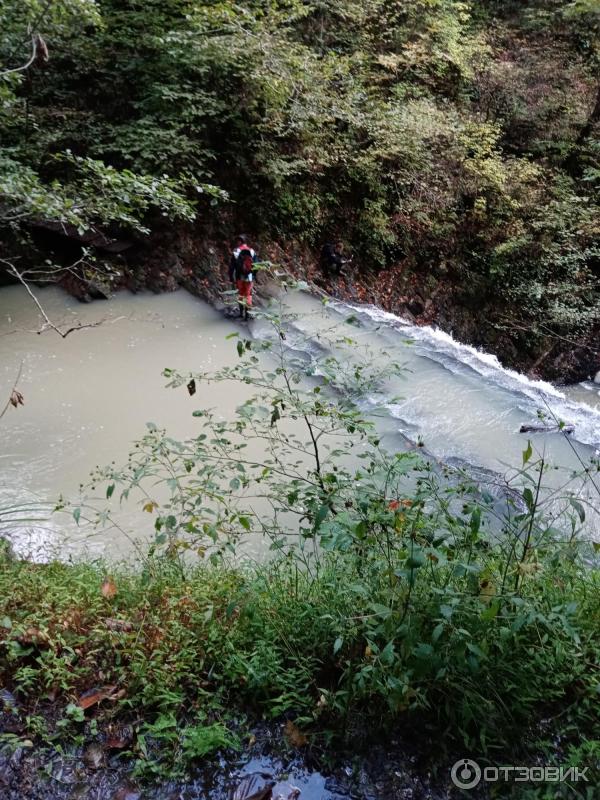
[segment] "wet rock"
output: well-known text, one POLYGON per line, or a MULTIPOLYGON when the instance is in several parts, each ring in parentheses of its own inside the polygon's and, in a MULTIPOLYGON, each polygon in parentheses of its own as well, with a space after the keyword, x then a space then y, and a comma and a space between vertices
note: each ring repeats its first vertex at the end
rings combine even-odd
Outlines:
POLYGON ((18 770, 23 757, 23 748, 19 747, 15 751, 11 753, 9 748, 4 748, 4 750, 0 752, 0 786, 9 786, 18 770))
POLYGON ((416 317, 420 316, 425 311, 425 305, 423 299, 417 296, 418 297, 413 298, 407 303, 407 307, 410 312, 416 317))
POLYGON ((600 385, 600 371, 597 371, 593 379, 593 382, 598 385, 600 385))
POLYGON ((123 726, 115 726, 111 725, 108 730, 105 742, 106 748, 114 750, 121 750, 128 746, 132 743, 134 736, 134 732, 132 726, 127 725, 123 726))
POLYGON ((104 760, 104 751, 102 746, 96 743, 92 743, 86 747, 83 753, 83 760, 85 764, 89 769, 96 770, 103 766, 104 760))
POLYGON ((254 773, 243 778, 231 795, 231 800, 271 800, 272 796, 272 789, 275 784, 271 777, 262 773, 254 773))
MULTIPOLYGON (((12 754, 9 760, 9 764, 11 768, 16 770, 20 765, 22 761, 24 754, 24 747, 18 747, 12 754)), ((27 739, 27 747, 32 746, 30 741, 27 739)))
POLYGON ((118 788, 110 800, 140 800, 141 794, 132 784, 128 783, 118 788))
POLYGON ((17 706, 17 702, 13 694, 4 688, 0 692, 0 704, 5 710, 16 710, 17 706))
POLYGON ((111 294, 111 287, 108 281, 92 280, 87 283, 87 293, 91 299, 109 299, 111 294))

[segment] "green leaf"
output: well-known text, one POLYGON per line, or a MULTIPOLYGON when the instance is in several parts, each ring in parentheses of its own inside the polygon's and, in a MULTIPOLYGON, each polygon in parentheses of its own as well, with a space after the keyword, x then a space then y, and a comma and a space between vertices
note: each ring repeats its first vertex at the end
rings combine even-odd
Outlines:
POLYGON ((530 488, 526 487, 522 493, 523 498, 526 504, 530 513, 534 510, 534 499, 533 494, 530 488))
POLYGON ((445 623, 439 623, 434 629, 432 633, 432 637, 431 638, 433 643, 436 643, 442 634, 445 628, 445 623))
POLYGON ((238 340, 237 345, 237 351, 240 358, 243 354, 245 349, 244 346, 243 342, 240 340, 238 340))
POLYGON ((411 569, 417 569, 421 567, 425 564, 425 555, 423 551, 419 548, 414 548, 411 554, 406 561, 406 566, 411 569))
POLYGON ((389 618, 392 612, 389 607, 382 604, 376 603, 371 603, 370 607, 376 615, 384 619, 389 618))
POLYGON ((107 487, 106 492, 106 499, 110 499, 113 494, 115 488, 115 484, 113 483, 107 487))
POLYGON ((65 715, 74 721, 81 722, 85 720, 85 715, 84 710, 80 706, 73 703, 69 703, 65 709, 65 715))
POLYGON ((468 642, 466 644, 468 650, 480 659, 485 659, 486 657, 485 653, 481 649, 478 645, 468 642))
POLYGON ((383 650, 380 655, 380 660, 383 665, 390 666, 394 661, 396 656, 395 651, 394 644, 393 640, 387 644, 383 650))
POLYGON ((327 504, 323 504, 319 509, 315 517, 314 526, 314 532, 318 531, 320 527, 328 515, 329 511, 329 507, 327 504))
POLYGON ((579 501, 572 497, 569 500, 570 505, 575 509, 579 517, 581 523, 585 522, 586 513, 585 515, 585 510, 583 506, 579 501))
POLYGON ((526 449, 523 451, 522 455, 523 463, 523 467, 529 461, 532 455, 533 451, 532 447, 531 440, 528 440, 528 444, 526 449))
POLYGON ((480 616, 483 621, 490 621, 496 617, 499 611, 500 605, 497 601, 493 603, 483 611, 480 616))
POLYGON ((73 517, 76 523, 79 524, 81 512, 81 508, 75 508, 73 511, 73 517))
POLYGON ((333 653, 334 655, 338 653, 338 652, 341 648, 343 644, 343 639, 342 637, 338 637, 335 641, 333 647, 333 653))
POLYGON ((481 520, 481 510, 479 507, 475 507, 472 512, 470 520, 470 528, 473 535, 477 534, 480 528, 481 520))
POLYGON ((238 605, 237 601, 231 601, 233 602, 229 603, 226 609, 226 618, 229 619, 232 617, 238 607, 238 605))
POLYGON ((427 660, 431 658, 434 652, 432 645, 428 643, 420 642, 414 649, 414 655, 419 659, 423 660, 427 660))

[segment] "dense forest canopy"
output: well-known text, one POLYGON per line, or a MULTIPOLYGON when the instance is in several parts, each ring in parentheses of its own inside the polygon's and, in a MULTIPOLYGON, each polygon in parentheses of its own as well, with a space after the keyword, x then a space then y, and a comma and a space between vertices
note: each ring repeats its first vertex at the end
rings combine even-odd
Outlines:
POLYGON ((499 331, 534 360, 554 341, 582 346, 591 371, 599 356, 592 343, 600 318, 599 261, 600 99, 600 8, 595 0, 499 2, 492 0, 347 0, 247 0, 243 3, 176 0, 2 0, 0 44, 0 221, 4 258, 19 266, 48 256, 32 232, 40 221, 64 221, 80 229, 156 231, 175 225, 191 226, 201 238, 204 224, 239 224, 259 235, 316 247, 327 237, 338 235, 350 244, 364 273, 399 268, 402 275, 416 276, 424 294, 451 290, 453 304, 478 310, 490 323, 475 342, 493 347, 499 331))

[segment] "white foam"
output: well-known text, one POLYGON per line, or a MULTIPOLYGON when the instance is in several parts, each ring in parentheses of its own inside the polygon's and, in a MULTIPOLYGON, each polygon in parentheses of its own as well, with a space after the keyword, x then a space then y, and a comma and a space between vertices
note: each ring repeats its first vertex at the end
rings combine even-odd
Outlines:
POLYGON ((374 322, 385 325, 402 332, 403 337, 413 339, 417 349, 422 349, 427 356, 455 372, 464 371, 465 366, 500 388, 520 396, 521 406, 527 409, 534 417, 538 409, 562 421, 575 425, 575 439, 585 444, 596 446, 600 445, 600 411, 582 402, 577 402, 567 397, 563 391, 545 380, 534 380, 519 372, 503 367, 496 356, 470 345, 460 343, 448 333, 432 326, 417 326, 405 319, 371 305, 342 304, 336 301, 330 305, 341 313, 353 312, 366 316, 374 322))

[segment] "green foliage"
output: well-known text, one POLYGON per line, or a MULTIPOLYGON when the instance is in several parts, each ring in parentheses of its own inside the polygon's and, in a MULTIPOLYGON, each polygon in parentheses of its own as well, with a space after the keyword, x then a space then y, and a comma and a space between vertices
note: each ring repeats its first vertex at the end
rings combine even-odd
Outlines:
MULTIPOLYGON (((432 561, 433 546, 419 537, 408 555, 404 536, 399 539, 392 552, 394 568, 404 574, 391 582, 376 551, 331 551, 325 555, 312 575, 294 559, 280 557, 262 568, 193 567, 182 573, 157 560, 149 560, 143 573, 112 571, 119 594, 109 603, 102 595, 103 566, 9 564, 1 568, 2 613, 10 615, 14 627, 1 630, 0 667, 3 681, 25 707, 37 705, 51 691, 65 706, 64 719, 77 726, 82 710, 70 699, 97 685, 98 670, 125 693, 111 714, 122 720, 137 720, 138 773, 147 775, 184 771, 188 765, 218 749, 238 747, 238 740, 227 729, 228 714, 253 708, 268 715, 295 714, 306 729, 357 740, 382 726, 427 720, 431 731, 444 732, 449 749, 457 742, 473 752, 523 756, 524 746, 536 747, 535 721, 556 716, 551 735, 560 733, 566 743, 597 739, 597 678, 587 666, 599 657, 597 575, 579 566, 566 551, 538 553, 537 571, 529 573, 520 595, 502 595, 491 583, 502 575, 499 553, 475 547, 468 566, 458 548, 456 566, 432 561), (106 626, 108 618, 126 623, 122 629, 106 626)), ((448 545, 436 545, 435 553, 450 553, 448 545)), ((39 735, 33 721, 28 736, 39 735)), ((545 727, 537 735, 543 743, 545 727)))
POLYGON ((141 755, 137 762, 134 774, 146 777, 180 776, 185 774, 185 770, 196 761, 214 755, 217 750, 240 750, 240 739, 228 730, 222 722, 215 722, 209 725, 195 724, 182 726, 173 713, 163 713, 158 716, 154 722, 143 724, 137 739, 141 755))
MULTIPOLYGON (((195 218, 194 206, 185 197, 186 181, 145 175, 137 175, 127 170, 118 171, 97 160, 73 156, 68 153, 59 160, 67 162, 73 167, 73 177, 66 185, 56 180, 49 184, 44 184, 33 170, 9 158, 1 159, 2 177, 0 181, 0 218, 4 223, 29 222, 39 220, 56 220, 74 225, 82 233, 95 224, 117 223, 132 230, 149 232, 141 223, 150 208, 158 209, 166 217, 191 221, 195 218)), ((216 198, 224 195, 214 187, 205 184, 195 186, 195 191, 201 193, 206 191, 216 198)))

